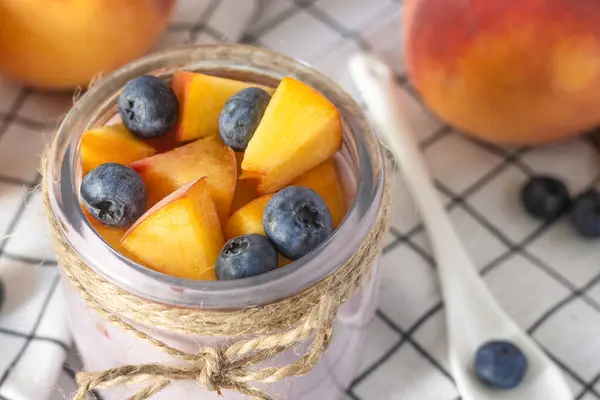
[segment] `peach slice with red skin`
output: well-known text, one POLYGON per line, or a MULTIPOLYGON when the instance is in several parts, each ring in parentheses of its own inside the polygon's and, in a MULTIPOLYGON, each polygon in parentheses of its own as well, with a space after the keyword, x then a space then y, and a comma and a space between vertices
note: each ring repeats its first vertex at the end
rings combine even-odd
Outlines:
POLYGON ((290 186, 303 186, 312 189, 322 197, 329 209, 332 216, 333 227, 336 228, 341 222, 344 217, 347 210, 343 188, 333 159, 329 159, 323 163, 307 172, 292 182, 290 186))
POLYGON ((87 174, 91 170, 104 163, 113 162, 125 165, 143 158, 154 155, 156 151, 153 147, 131 134, 123 124, 115 124, 92 129, 87 131, 82 134, 80 142, 80 155, 83 175, 87 174))
POLYGON ((144 265, 163 273, 176 277, 201 280, 215 280, 214 264, 224 243, 218 216, 207 179, 203 177, 188 183, 159 202, 142 216, 125 234, 120 244, 142 261, 144 265))
POLYGON ((137 161, 129 165, 133 169, 141 175, 146 185, 148 200, 148 208, 152 206, 174 191, 193 180, 205 176, 221 221, 225 222, 229 214, 235 190, 237 173, 235 155, 232 149, 222 143, 218 136, 211 136, 196 141, 170 151, 137 161))
POLYGON ((243 179, 259 179, 258 192, 262 194, 273 193, 286 186, 296 178, 330 158, 341 148, 343 139, 341 119, 338 110, 322 95, 309 86, 290 77, 286 77, 279 84, 247 148, 242 163, 243 179))
POLYGON ((273 89, 261 85, 186 71, 176 71, 173 77, 172 87, 179 101, 179 118, 176 130, 176 137, 178 142, 186 142, 200 138, 218 134, 218 122, 221 111, 229 98, 241 90, 250 87, 260 87, 272 94, 273 89))

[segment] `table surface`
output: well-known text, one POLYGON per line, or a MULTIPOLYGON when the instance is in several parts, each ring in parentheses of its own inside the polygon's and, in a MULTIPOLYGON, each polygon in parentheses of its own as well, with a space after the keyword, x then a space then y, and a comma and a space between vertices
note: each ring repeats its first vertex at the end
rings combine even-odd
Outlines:
MULTIPOLYGON (((588 140, 582 139, 551 147, 507 149, 474 141, 459 134, 434 116, 423 106, 405 74, 401 48, 401 0, 326 0, 306 1, 274 0, 258 15, 241 41, 267 47, 302 59, 329 75, 360 99, 345 67, 349 56, 360 49, 371 50, 385 58, 394 68, 413 117, 420 125, 419 140, 441 196, 456 227, 475 263, 492 291, 511 316, 544 348, 563 370, 577 400, 600 400, 600 249, 596 241, 579 239, 564 219, 546 225, 528 218, 519 203, 519 189, 535 173, 548 173, 564 178, 573 194, 595 186, 600 178, 599 155, 588 140)), ((391 232, 386 241, 381 264, 383 279, 377 315, 369 332, 360 369, 347 395, 348 399, 425 399, 454 400, 459 398, 450 374, 446 354, 443 304, 436 281, 435 266, 423 228, 401 180, 397 179, 394 191, 394 209, 391 232)), ((57 301, 55 260, 40 218, 40 193, 33 189, 39 184, 38 163, 40 154, 58 117, 67 109, 71 101, 69 96, 42 93, 0 80, 0 221, 0 272, 26 267, 46 288, 40 302, 57 301)), ((201 43, 228 40, 220 28, 229 16, 222 13, 202 14, 214 1, 182 0, 173 22, 159 46, 166 47, 185 42, 201 43)), ((39 321, 24 321, 25 343, 34 342, 42 335, 39 321)), ((72 375, 66 366, 59 381, 63 394, 73 389, 72 375)), ((0 321, 0 340, 19 336, 19 332, 3 329, 0 321)), ((67 364, 78 364, 71 351, 67 364)), ((14 364, 19 364, 19 351, 15 350, 14 364)), ((233 5, 237 0, 219 0, 233 5)))

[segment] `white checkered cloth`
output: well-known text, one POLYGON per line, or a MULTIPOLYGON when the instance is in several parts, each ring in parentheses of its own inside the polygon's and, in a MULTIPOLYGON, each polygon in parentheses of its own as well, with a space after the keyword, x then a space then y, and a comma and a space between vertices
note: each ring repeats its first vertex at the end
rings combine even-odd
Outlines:
MULTIPOLYGON (((564 179, 575 194, 597 183, 600 177, 600 159, 595 149, 584 139, 546 148, 504 149, 474 141, 460 135, 430 114, 421 104, 405 77, 401 49, 401 2, 396 0, 271 0, 249 25, 242 20, 253 13, 240 8, 254 2, 235 0, 181 0, 172 24, 159 46, 163 47, 185 42, 199 43, 238 39, 243 32, 242 41, 264 46, 300 58, 337 80, 352 94, 358 95, 347 71, 347 58, 359 49, 371 50, 385 58, 394 67, 416 120, 421 124, 420 138, 429 166, 453 220, 472 257, 494 294, 513 318, 534 337, 564 371, 577 400, 600 400, 600 242, 579 239, 564 220, 545 225, 526 217, 518 201, 518 191, 532 173, 551 173, 564 179)), ((65 366, 61 368, 71 342, 65 325, 53 256, 40 216, 39 194, 29 192, 39 181, 36 168, 47 130, 68 107, 71 98, 38 93, 0 80, 0 229, 0 236, 9 235, 0 245, 0 274, 8 283, 8 302, 0 314, 0 400, 43 400, 58 385, 51 400, 60 400, 74 391, 72 368, 79 368, 75 351, 70 352, 65 366)), ((381 266, 383 277, 378 313, 365 344, 363 362, 345 400, 455 400, 459 398, 450 374, 446 354, 443 305, 437 285, 433 261, 423 228, 402 182, 396 182, 392 231, 386 242, 381 266)))

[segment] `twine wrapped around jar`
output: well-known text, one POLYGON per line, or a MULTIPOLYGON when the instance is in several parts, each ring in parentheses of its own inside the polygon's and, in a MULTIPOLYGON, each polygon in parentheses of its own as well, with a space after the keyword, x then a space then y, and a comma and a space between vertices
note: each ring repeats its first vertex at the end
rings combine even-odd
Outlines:
POLYGON ((390 202, 390 184, 384 185, 383 199, 374 224, 363 243, 352 257, 326 278, 295 296, 262 306, 223 311, 204 310, 200 308, 173 307, 144 299, 122 290, 93 271, 67 241, 49 203, 46 163, 46 158, 42 163, 44 208, 50 223, 53 240, 59 263, 69 281, 90 308, 112 323, 159 348, 182 362, 175 364, 156 363, 118 366, 104 371, 77 373, 77 380, 79 387, 72 400, 84 400, 89 392, 96 388, 107 388, 130 384, 143 384, 147 386, 129 399, 134 400, 147 399, 176 381, 195 381, 210 391, 233 390, 257 399, 272 400, 271 396, 254 386, 255 383, 268 383, 305 374, 313 369, 327 349, 334 333, 334 322, 339 308, 360 286, 364 279, 368 278, 381 247, 381 243, 387 231, 390 202), (242 339, 220 346, 206 346, 194 354, 184 353, 143 332, 127 321, 173 333, 191 335, 240 337, 252 334, 252 339, 242 339), (308 350, 292 363, 284 366, 258 368, 259 364, 284 352, 300 342, 310 343, 308 350))

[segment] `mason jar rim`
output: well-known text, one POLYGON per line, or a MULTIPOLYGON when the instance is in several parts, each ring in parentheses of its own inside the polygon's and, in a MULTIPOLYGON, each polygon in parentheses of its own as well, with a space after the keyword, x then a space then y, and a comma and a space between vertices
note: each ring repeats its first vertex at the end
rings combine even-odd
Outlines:
POLYGON ((146 299, 171 305, 212 309, 231 309, 267 304, 293 295, 315 284, 329 275, 349 259, 362 243, 373 225, 381 203, 385 177, 384 160, 378 140, 363 110, 343 89, 305 63, 263 48, 236 44, 216 44, 184 46, 156 52, 118 69, 95 84, 74 104, 57 129, 55 152, 49 156, 46 170, 50 205, 67 241, 91 269, 124 290, 146 299), (285 76, 291 76, 307 83, 327 97, 340 111, 344 127, 344 147, 355 165, 357 177, 355 196, 344 220, 324 244, 306 256, 286 266, 259 276, 230 281, 203 281, 178 278, 150 269, 127 258, 108 245, 96 232, 83 213, 78 194, 79 172, 79 138, 85 130, 104 124, 109 113, 115 114, 116 97, 126 82, 135 77, 151 73, 168 79, 171 73, 179 69, 223 75, 241 76, 257 83, 275 83, 285 76))

